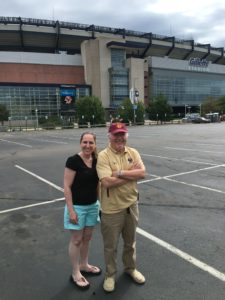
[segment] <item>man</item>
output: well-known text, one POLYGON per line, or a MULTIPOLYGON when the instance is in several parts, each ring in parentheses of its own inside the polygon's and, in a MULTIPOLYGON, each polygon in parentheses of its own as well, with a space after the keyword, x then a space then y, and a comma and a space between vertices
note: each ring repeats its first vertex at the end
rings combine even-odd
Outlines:
POLYGON ((112 292, 115 288, 115 277, 117 270, 116 257, 118 241, 121 233, 124 243, 122 258, 124 266, 124 270, 137 284, 145 284, 145 278, 136 268, 136 230, 138 218, 138 199, 137 180, 145 177, 145 167, 137 150, 126 146, 128 135, 128 131, 126 125, 122 123, 112 123, 109 128, 108 134, 109 140, 109 146, 99 153, 97 163, 97 170, 99 178, 101 182, 101 197, 100 195, 102 215, 101 216, 101 228, 104 246, 104 252, 106 268, 106 272, 103 287, 106 292, 112 292))

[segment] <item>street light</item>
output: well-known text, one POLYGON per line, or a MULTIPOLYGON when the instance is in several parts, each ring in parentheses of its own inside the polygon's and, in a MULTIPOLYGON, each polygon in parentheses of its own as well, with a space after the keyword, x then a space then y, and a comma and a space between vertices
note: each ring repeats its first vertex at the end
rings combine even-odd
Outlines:
POLYGON ((199 104, 199 105, 200 111, 199 109, 200 116, 201 118, 201 104, 199 104))
POLYGON ((35 111, 36 121, 36 128, 38 129, 39 126, 38 121, 38 109, 36 107, 35 111))
POLYGON ((27 132, 27 119, 28 119, 26 115, 25 117, 26 129, 27 132))
POLYGON ((8 117, 9 124, 10 132, 11 130, 11 117, 8 117))
POLYGON ((93 127, 94 125, 94 121, 95 115, 94 114, 92 115, 93 121, 93 127))

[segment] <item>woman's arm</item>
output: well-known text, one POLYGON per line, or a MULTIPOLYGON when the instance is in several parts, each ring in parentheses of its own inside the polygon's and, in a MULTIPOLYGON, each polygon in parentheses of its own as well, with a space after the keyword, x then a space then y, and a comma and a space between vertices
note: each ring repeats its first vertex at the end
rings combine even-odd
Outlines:
POLYGON ((64 173, 64 193, 65 199, 68 209, 70 218, 70 222, 76 224, 78 223, 78 219, 75 211, 74 210, 72 198, 72 194, 71 187, 75 177, 76 173, 76 172, 68 168, 65 168, 64 173))

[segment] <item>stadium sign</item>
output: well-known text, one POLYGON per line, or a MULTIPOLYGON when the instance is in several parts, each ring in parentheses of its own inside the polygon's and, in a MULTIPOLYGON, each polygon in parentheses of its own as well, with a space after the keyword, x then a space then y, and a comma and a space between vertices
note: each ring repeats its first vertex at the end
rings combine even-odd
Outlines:
POLYGON ((190 58, 189 61, 189 65, 192 67, 194 67, 207 68, 209 63, 206 59, 194 58, 190 58))

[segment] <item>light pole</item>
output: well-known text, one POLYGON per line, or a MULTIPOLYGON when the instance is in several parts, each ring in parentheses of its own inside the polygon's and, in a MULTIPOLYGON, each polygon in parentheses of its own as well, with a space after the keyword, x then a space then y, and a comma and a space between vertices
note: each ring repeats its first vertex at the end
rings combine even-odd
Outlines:
POLYGON ((186 109, 188 105, 185 104, 185 119, 186 117, 186 109))
POLYGON ((11 117, 8 117, 9 124, 10 132, 11 130, 11 117))
POLYGON ((94 125, 94 121, 95 115, 94 114, 92 115, 93 121, 93 127, 94 125))
POLYGON ((186 107, 188 108, 188 112, 190 115, 191 106, 186 107))
POLYGON ((27 116, 25 116, 26 129, 27 132, 27 116))
POLYGON ((199 104, 199 108, 200 118, 201 116, 201 104, 199 104))
POLYGON ((38 119, 38 110, 36 107, 35 111, 36 121, 36 128, 37 130, 39 126, 38 119))

